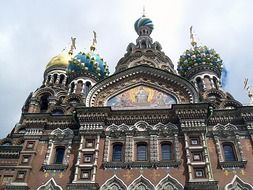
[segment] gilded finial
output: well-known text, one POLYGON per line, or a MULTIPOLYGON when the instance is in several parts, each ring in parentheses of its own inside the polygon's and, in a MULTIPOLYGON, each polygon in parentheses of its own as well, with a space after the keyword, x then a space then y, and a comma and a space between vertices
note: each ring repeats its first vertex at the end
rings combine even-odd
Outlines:
POLYGON ((76 38, 72 37, 71 38, 71 44, 70 49, 68 53, 71 55, 73 55, 73 50, 76 49, 76 38))
POLYGON ((96 33, 97 32, 93 31, 93 39, 91 47, 90 45, 90 50, 93 51, 95 51, 97 42, 97 38, 96 33))
POLYGON ((197 46, 197 42, 195 40, 193 30, 193 26, 191 26, 190 29, 190 34, 191 44, 193 47, 197 46))
POLYGON ((253 106, 253 94, 251 89, 250 88, 249 82, 247 77, 244 81, 244 88, 247 92, 247 94, 250 100, 250 106, 253 106))

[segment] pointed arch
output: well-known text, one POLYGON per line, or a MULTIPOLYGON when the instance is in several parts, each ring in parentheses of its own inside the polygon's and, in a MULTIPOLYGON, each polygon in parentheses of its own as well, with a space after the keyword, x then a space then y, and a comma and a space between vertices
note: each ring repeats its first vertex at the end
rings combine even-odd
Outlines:
POLYGON ((163 189, 170 190, 183 190, 184 188, 182 184, 181 184, 174 178, 168 174, 166 177, 165 177, 157 184, 156 189, 159 190, 165 190, 163 189))
POLYGON ((127 190, 127 187, 123 181, 115 175, 113 176, 109 179, 101 186, 100 190, 127 190))
POLYGON ((136 179, 129 185, 128 190, 155 190, 155 188, 153 184, 146 178, 142 175, 141 175, 136 179))
POLYGON ((57 184, 54 179, 55 178, 51 178, 47 183, 39 187, 37 190, 63 190, 61 186, 57 185, 57 184))
POLYGON ((232 181, 233 182, 231 182, 225 186, 225 190, 232 190, 236 189, 237 190, 252 190, 253 188, 253 186, 250 184, 245 182, 236 175, 235 175, 232 181))

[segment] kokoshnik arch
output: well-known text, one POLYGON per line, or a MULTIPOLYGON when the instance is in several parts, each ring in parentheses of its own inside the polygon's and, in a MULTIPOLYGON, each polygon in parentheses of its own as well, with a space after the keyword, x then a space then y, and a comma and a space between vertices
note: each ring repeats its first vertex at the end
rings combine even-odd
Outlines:
POLYGON ((72 46, 68 52, 63 52, 52 58, 45 68, 43 85, 29 95, 22 109, 22 114, 19 122, 7 137, 0 140, 0 181, 2 189, 61 190, 65 189, 136 190, 176 190, 189 189, 206 190, 223 189, 227 190, 238 189, 249 190, 253 189, 253 176, 251 172, 253 168, 252 150, 253 130, 253 108, 249 106, 244 106, 222 88, 221 83, 223 64, 219 55, 216 51, 205 46, 199 46, 191 35, 191 48, 187 49, 179 59, 176 71, 171 60, 162 50, 161 44, 150 37, 154 28, 153 22, 144 15, 135 22, 134 27, 138 35, 136 42, 128 45, 126 54, 118 62, 115 73, 110 76, 107 63, 96 51, 96 32, 89 52, 82 51, 75 53, 75 38, 72 38, 72 46))

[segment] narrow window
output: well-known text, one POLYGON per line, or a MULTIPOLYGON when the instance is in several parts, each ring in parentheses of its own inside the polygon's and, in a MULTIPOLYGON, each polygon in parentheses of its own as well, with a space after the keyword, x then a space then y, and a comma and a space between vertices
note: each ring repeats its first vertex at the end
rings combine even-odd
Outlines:
POLYGON ((65 78, 65 76, 64 75, 60 75, 60 79, 59 84, 62 84, 65 78))
POLYGON ((224 156, 224 160, 227 161, 236 161, 236 158, 233 145, 225 143, 224 145, 223 143, 224 156))
POLYGON ((162 156, 162 160, 171 160, 172 158, 172 147, 170 143, 163 143, 161 146, 162 156))
POLYGON ((57 147, 56 149, 55 160, 55 164, 62 164, 63 163, 65 148, 63 147, 57 147))
POLYGON ((43 113, 43 111, 47 111, 49 102, 49 95, 43 95, 40 99, 40 109, 43 113))
POLYGON ((196 80, 196 81, 199 91, 202 91, 203 89, 203 83, 201 78, 199 76, 196 80))
POLYGON ((146 161, 147 159, 147 144, 145 143, 139 143, 141 144, 137 144, 137 161, 146 161))
POLYGON ((123 148, 122 144, 117 144, 113 145, 113 150, 112 161, 122 161, 122 146, 123 148))

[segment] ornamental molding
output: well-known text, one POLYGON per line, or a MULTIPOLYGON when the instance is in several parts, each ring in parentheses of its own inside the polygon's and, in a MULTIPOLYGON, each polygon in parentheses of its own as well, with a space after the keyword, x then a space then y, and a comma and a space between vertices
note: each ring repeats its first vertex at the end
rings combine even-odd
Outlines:
POLYGON ((47 93, 51 95, 49 96, 55 96, 56 93, 55 90, 50 87, 44 87, 39 89, 33 93, 32 98, 37 97, 38 98, 44 94, 47 93))
POLYGON ((147 66, 140 65, 129 69, 125 71, 117 73, 107 78, 101 82, 96 84, 90 91, 87 97, 86 101, 86 105, 88 105, 91 107, 96 107, 105 106, 105 102, 111 97, 130 88, 140 85, 145 85, 173 95, 178 99, 179 103, 193 103, 198 102, 199 99, 198 94, 194 86, 190 82, 179 76, 165 71, 147 66))
POLYGON ((253 186, 250 184, 246 182, 245 183, 242 179, 241 180, 239 176, 235 175, 233 179, 230 183, 225 186, 225 190, 252 190, 253 188, 253 186))
POLYGON ((54 142, 59 142, 72 140, 72 139, 74 135, 74 134, 72 130, 68 128, 63 130, 59 128, 58 128, 54 130, 50 133, 50 138, 49 136, 50 140, 52 140, 54 142))
POLYGON ((229 123, 225 125, 218 124, 214 126, 212 130, 213 130, 213 134, 216 136, 222 137, 226 138, 224 137, 232 136, 236 135, 238 131, 238 128, 234 125, 229 123))
POLYGON ((124 124, 119 125, 113 124, 105 128, 105 131, 107 135, 109 134, 113 136, 124 133, 126 134, 133 133, 143 133, 141 132, 157 133, 164 136, 168 136, 173 134, 177 134, 178 132, 178 128, 175 124, 169 123, 165 124, 161 123, 158 123, 154 125, 151 125, 144 121, 139 121, 132 125, 127 125, 123 123, 124 124))
POLYGON ((58 185, 55 181, 53 177, 49 180, 48 180, 46 184, 40 186, 37 190, 63 190, 61 186, 58 185))

